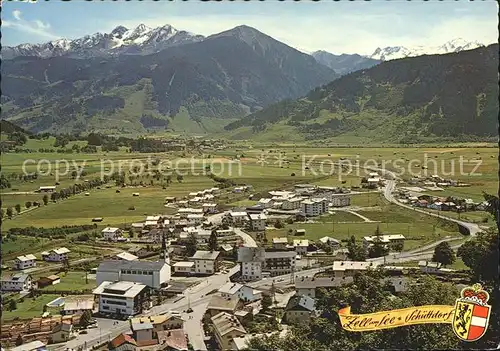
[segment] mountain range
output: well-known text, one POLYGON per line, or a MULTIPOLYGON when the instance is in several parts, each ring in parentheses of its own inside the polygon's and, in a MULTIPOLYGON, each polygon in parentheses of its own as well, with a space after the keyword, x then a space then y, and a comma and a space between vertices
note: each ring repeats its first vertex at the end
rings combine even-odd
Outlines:
POLYGON ((4 46, 2 49, 2 59, 11 59, 20 56, 32 56, 44 58, 59 56, 65 56, 75 58, 108 57, 124 54, 134 55, 145 55, 158 52, 170 47, 183 44, 198 42, 205 39, 203 36, 180 30, 174 28, 168 24, 157 28, 151 28, 143 24, 139 24, 136 28, 128 29, 123 26, 118 26, 109 33, 97 33, 73 40, 65 39, 60 39, 41 44, 22 44, 14 47, 4 46))
POLYGON ((339 140, 381 141, 385 142, 416 143, 431 140, 464 140, 492 138, 497 137, 498 109, 498 43, 487 47, 443 55, 430 55, 383 62, 369 69, 356 71, 343 76, 326 85, 314 89, 303 97, 295 100, 288 99, 269 106, 242 119, 231 123, 225 127, 231 137, 241 139, 259 138, 269 140, 278 140, 286 138, 322 140, 335 137, 339 140))
MULTIPOLYGON (((297 98, 317 86, 333 80, 339 76, 326 66, 320 64, 312 57, 288 46, 250 27, 240 26, 233 29, 192 42, 171 46, 167 49, 148 55, 123 55, 82 58, 75 58, 69 55, 44 58, 21 56, 2 62, 2 93, 3 117, 29 130, 36 132, 86 132, 98 130, 114 133, 144 132, 148 129, 170 127, 176 130, 209 132, 228 123, 228 119, 240 118, 274 102, 287 98, 297 98)), ((135 30, 131 31, 115 29, 115 37, 121 34, 123 42, 152 42, 150 35, 147 40, 135 30)), ((178 34, 172 34, 170 41, 175 38, 178 34)))
POLYGON ((375 60, 386 61, 408 57, 412 57, 424 55, 445 54, 469 50, 485 46, 485 45, 476 41, 469 42, 461 38, 456 38, 445 43, 439 46, 417 46, 408 48, 403 46, 394 46, 382 48, 378 48, 368 57, 375 60))
MULTIPOLYGON (((446 62, 449 55, 437 55, 484 47, 479 43, 457 39, 436 47, 395 47, 377 48, 372 55, 344 54, 336 55, 323 51, 305 54, 251 27, 241 26, 206 37, 175 29, 169 25, 153 28, 141 25, 131 29, 119 25, 109 33, 98 33, 73 40, 61 39, 42 44, 27 44, 2 48, 2 117, 34 132, 69 132, 142 133, 154 129, 169 129, 191 133, 211 133, 220 131, 225 125, 235 138, 241 129, 252 127, 241 135, 255 136, 254 132, 278 128, 289 116, 284 130, 292 131, 294 137, 307 138, 317 132, 334 135, 355 130, 359 134, 370 134, 369 127, 379 123, 372 118, 382 110, 387 114, 414 114, 421 106, 406 103, 407 92, 421 91, 424 96, 428 85, 432 83, 434 89, 445 82, 441 79, 463 79, 457 75, 467 73, 457 69, 445 76, 441 73, 420 79, 418 71, 429 75, 429 70, 418 66, 446 62), (379 81, 366 72, 384 72, 394 68, 400 75, 403 69, 411 70, 415 81, 400 82, 398 77, 386 76, 387 81, 379 81), (320 89, 338 84, 346 90, 338 102, 336 96, 342 89, 327 94, 332 100, 320 102, 314 99, 318 87, 331 82, 320 89), (369 131, 360 131, 345 120, 340 129, 337 122, 356 112, 360 121, 369 131), (379 106, 380 100, 392 102, 386 106, 379 106), (313 130, 325 122, 323 130, 313 130), (311 91, 307 97, 293 101, 311 91), (355 99, 357 107, 348 99, 355 99), (419 55, 432 55, 410 59, 419 55)), ((441 93, 425 103, 433 108, 456 98, 441 93)), ((442 135, 447 133, 430 128, 417 125, 414 133, 442 135)), ((486 132, 474 127, 473 134, 486 132)), ((485 64, 479 58, 476 64, 485 64)), ((386 116, 380 120, 391 120, 386 116)))

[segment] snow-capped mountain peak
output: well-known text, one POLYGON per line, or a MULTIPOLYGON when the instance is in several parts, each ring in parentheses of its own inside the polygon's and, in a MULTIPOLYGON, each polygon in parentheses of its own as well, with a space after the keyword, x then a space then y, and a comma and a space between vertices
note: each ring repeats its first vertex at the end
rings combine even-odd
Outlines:
POLYGON ((191 42, 195 42, 203 40, 203 36, 197 35, 184 31, 179 31, 170 25, 166 25, 154 28, 149 27, 144 24, 140 24, 134 28, 129 29, 121 25, 116 27, 109 33, 96 33, 72 40, 68 39, 59 39, 49 42, 41 44, 23 44, 13 47, 4 46, 2 49, 2 59, 10 59, 20 56, 35 56, 44 58, 56 56, 67 56, 79 58, 106 56, 113 56, 121 54, 133 54, 138 55, 155 53, 168 47, 191 42))
POLYGON ((467 41, 462 38, 456 38, 445 43, 439 46, 431 46, 427 47, 423 46, 406 47, 402 46, 391 46, 383 48, 377 48, 369 58, 385 61, 407 57, 411 57, 423 55, 438 54, 444 54, 474 49, 484 45, 476 41, 467 41))

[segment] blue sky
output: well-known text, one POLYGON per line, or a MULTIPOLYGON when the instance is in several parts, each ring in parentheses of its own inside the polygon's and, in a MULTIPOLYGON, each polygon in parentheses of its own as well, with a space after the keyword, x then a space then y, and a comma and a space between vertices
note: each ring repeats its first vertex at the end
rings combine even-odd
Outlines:
POLYGON ((3 2, 2 21, 2 45, 16 45, 22 43, 38 43, 60 38, 75 38, 98 32, 109 32, 119 24, 130 28, 142 23, 152 27, 166 24, 198 34, 209 35, 243 24, 251 26, 289 45, 304 51, 325 50, 335 53, 351 53, 370 54, 378 47, 399 45, 410 46, 419 45, 434 46, 459 37, 487 44, 497 41, 497 3, 493 0, 469 2, 465 1, 390 1, 376 0, 369 2, 330 1, 314 2, 273 1, 229 2, 222 3, 193 1, 185 2, 120 1, 112 2, 74 0, 70 2, 52 1, 40 1, 36 3, 16 2, 3 2))

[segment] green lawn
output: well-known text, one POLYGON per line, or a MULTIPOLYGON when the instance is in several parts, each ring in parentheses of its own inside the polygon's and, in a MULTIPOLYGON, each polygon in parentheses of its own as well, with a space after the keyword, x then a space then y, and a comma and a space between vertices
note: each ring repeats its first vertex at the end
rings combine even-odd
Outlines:
POLYGON ((86 284, 85 277, 85 272, 70 272, 72 271, 66 273, 62 272, 58 274, 62 281, 58 284, 42 288, 42 290, 51 291, 74 291, 94 289, 96 286, 96 281, 89 279, 86 284))
POLYGON ((6 307, 2 314, 2 321, 6 321, 16 319, 28 319, 41 316, 43 312, 43 306, 61 295, 55 294, 44 294, 34 299, 32 298, 25 297, 23 302, 17 302, 17 310, 9 311, 6 307))
POLYGON ((320 222, 330 223, 335 222, 335 223, 344 222, 364 222, 364 220, 358 216, 348 212, 331 209, 336 213, 332 215, 321 216, 316 220, 320 222))

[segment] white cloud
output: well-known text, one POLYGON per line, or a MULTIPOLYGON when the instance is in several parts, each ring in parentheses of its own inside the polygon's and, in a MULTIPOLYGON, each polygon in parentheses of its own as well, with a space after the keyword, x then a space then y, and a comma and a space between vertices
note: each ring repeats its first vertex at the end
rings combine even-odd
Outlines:
POLYGON ((485 44, 496 42, 498 36, 496 16, 487 19, 470 16, 450 17, 432 24, 424 23, 417 17, 413 17, 411 22, 397 14, 368 14, 361 16, 350 14, 335 16, 325 13, 324 15, 309 17, 300 17, 284 14, 279 17, 260 15, 216 15, 170 16, 113 22, 108 24, 104 31, 109 31, 118 25, 123 25, 128 28, 132 28, 141 23, 154 27, 169 24, 180 30, 186 30, 197 34, 210 35, 244 24, 251 26, 272 37, 304 52, 312 52, 316 50, 325 50, 334 53, 348 53, 371 54, 378 47, 394 46, 398 45, 407 46, 415 46, 419 45, 432 46, 440 45, 452 39, 460 37, 470 41, 476 40, 485 44))
POLYGON ((42 38, 52 40, 60 37, 48 31, 51 25, 40 20, 29 21, 23 19, 21 11, 17 10, 13 10, 12 13, 14 20, 4 20, 2 23, 3 26, 16 30, 34 35, 42 38))
POLYGON ((17 10, 14 10, 12 13, 13 17, 17 20, 21 20, 21 11, 17 10))

